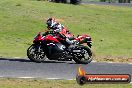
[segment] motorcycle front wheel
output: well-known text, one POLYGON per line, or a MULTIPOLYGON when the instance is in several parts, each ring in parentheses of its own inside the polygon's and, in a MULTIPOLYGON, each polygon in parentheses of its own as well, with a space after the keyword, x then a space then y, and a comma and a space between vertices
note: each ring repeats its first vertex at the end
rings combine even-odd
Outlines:
POLYGON ((92 52, 89 48, 84 46, 82 49, 83 54, 82 54, 78 56, 79 55, 74 55, 74 58, 73 59, 76 63, 81 64, 87 64, 91 62, 92 60, 92 52))
POLYGON ((44 61, 45 61, 46 57, 47 58, 45 53, 41 46, 39 45, 32 44, 27 50, 27 55, 30 60, 34 62, 40 63, 44 61))

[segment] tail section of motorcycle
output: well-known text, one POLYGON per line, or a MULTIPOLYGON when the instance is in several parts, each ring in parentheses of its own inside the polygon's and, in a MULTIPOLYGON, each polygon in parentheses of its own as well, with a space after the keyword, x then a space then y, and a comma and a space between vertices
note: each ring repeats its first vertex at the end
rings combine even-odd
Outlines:
POLYGON ((81 44, 85 46, 88 46, 90 49, 92 46, 92 40, 90 36, 85 34, 86 35, 78 35, 77 38, 74 39, 80 42, 78 43, 81 44))

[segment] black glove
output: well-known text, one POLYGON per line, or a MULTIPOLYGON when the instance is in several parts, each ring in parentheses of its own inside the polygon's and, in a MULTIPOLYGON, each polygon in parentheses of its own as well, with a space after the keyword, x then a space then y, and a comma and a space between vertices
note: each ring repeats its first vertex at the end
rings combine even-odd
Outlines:
POLYGON ((44 33, 43 36, 45 36, 49 34, 54 34, 54 31, 48 31, 44 33))

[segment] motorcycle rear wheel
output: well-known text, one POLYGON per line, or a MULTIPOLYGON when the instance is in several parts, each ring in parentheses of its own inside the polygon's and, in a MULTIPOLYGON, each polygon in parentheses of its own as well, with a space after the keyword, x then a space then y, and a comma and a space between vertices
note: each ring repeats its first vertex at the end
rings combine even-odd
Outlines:
POLYGON ((45 61, 46 57, 47 58, 45 54, 45 53, 41 47, 42 46, 38 46, 34 44, 32 44, 27 50, 27 55, 30 60, 34 62, 40 63, 44 61, 45 61), (36 47, 40 47, 41 48, 36 48, 36 47), (39 49, 39 50, 38 51, 38 49, 39 49))
POLYGON ((82 53, 83 52, 85 53, 81 56, 77 56, 75 55, 73 59, 76 63, 81 64, 87 64, 91 62, 92 60, 92 52, 88 47, 84 46, 82 49, 82 53))

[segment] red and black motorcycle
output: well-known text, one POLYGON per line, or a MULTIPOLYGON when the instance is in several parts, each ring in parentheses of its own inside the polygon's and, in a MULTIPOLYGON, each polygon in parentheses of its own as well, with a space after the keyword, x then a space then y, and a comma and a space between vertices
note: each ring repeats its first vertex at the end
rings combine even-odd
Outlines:
POLYGON ((92 45, 91 46, 92 41, 90 36, 86 35, 81 35, 76 38, 73 39, 79 42, 79 43, 73 46, 71 46, 67 45, 63 39, 59 36, 54 35, 50 34, 50 33, 44 36, 42 35, 44 34, 38 33, 36 37, 34 39, 33 43, 27 50, 27 55, 30 60, 34 62, 40 62, 38 63, 45 61, 46 57, 47 58, 50 60, 66 61, 70 61, 74 60, 76 63, 83 64, 87 64, 91 62, 92 60, 92 54, 91 49, 90 49, 92 45), (82 45, 85 43, 87 45, 82 45))

